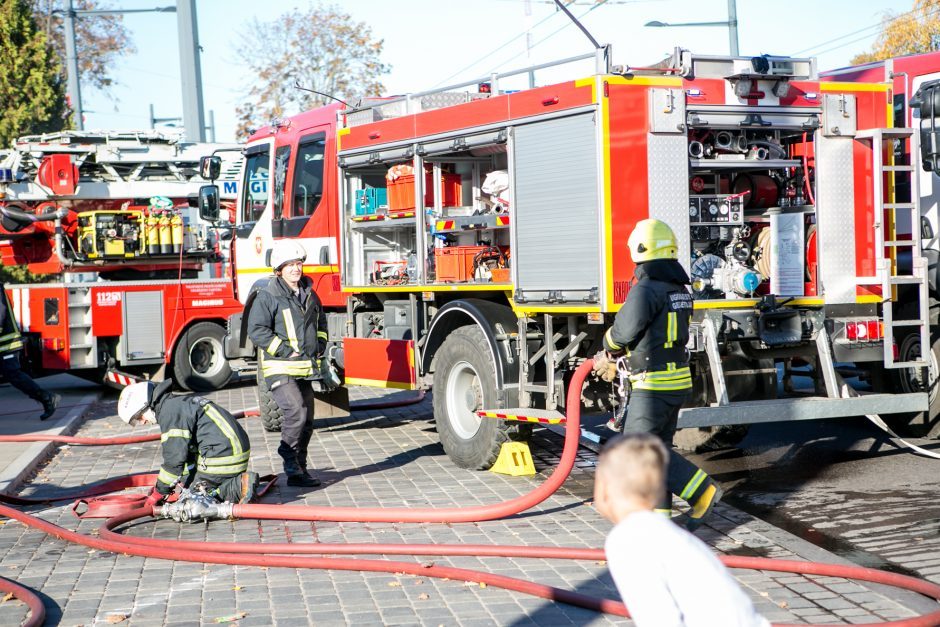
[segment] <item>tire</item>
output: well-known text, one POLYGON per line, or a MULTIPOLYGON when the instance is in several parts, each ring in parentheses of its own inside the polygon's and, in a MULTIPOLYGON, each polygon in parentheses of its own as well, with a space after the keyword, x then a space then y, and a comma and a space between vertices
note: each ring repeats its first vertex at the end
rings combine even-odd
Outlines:
POLYGON ((256 373, 257 387, 257 393, 259 405, 260 419, 265 430, 271 432, 277 432, 281 431, 282 423, 282 414, 262 375, 260 365, 260 357, 258 361, 259 366, 256 373))
POLYGON ((469 469, 483 470, 491 468, 497 458, 503 443, 509 439, 510 428, 506 421, 477 417, 475 412, 480 409, 496 407, 496 380, 495 367, 487 350, 488 343, 482 331, 476 325, 457 328, 448 336, 437 353, 434 379, 433 410, 438 433, 445 452, 457 466, 469 469))
POLYGON ((174 348, 173 367, 174 381, 183 389, 198 392, 207 392, 217 390, 225 386, 230 380, 232 373, 230 366, 225 357, 223 344, 225 329, 216 323, 203 321, 195 324, 185 331, 174 348))
MULTIPOLYGON (((888 415, 887 421, 891 427, 901 435, 916 437, 938 437, 936 425, 940 416, 940 384, 938 377, 940 370, 940 334, 934 333, 931 338, 932 343, 927 368, 905 368, 895 371, 897 392, 906 393, 927 391, 928 395, 928 411, 922 412, 888 415)), ((919 359, 921 355, 920 333, 910 333, 901 338, 899 346, 899 361, 909 361, 919 359)))

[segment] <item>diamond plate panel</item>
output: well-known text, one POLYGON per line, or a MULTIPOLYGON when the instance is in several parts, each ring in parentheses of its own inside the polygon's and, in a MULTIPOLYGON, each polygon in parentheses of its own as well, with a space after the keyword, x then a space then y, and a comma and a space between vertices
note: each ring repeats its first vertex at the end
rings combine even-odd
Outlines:
POLYGON ((665 221, 674 231, 678 241, 680 263, 688 272, 690 268, 690 242, 688 208, 689 204, 688 182, 689 178, 688 141, 685 135, 650 134, 648 136, 648 194, 649 217, 665 221))
POLYGON ((816 142, 817 228, 817 249, 819 253, 819 274, 821 282, 821 290, 827 304, 856 303, 855 233, 856 228, 854 206, 855 193, 853 179, 853 139, 849 137, 827 137, 817 132, 816 142))

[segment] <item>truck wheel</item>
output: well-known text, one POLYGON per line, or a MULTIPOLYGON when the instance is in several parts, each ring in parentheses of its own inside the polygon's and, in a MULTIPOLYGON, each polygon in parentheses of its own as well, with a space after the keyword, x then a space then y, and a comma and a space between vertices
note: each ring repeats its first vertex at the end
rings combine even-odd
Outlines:
POLYGON ((259 367, 256 374, 257 386, 257 393, 259 405, 260 419, 265 430, 271 432, 277 432, 281 431, 282 421, 282 414, 262 375, 260 365, 260 358, 258 361, 259 367))
POLYGON ((453 331, 442 344, 436 357, 437 366, 434 379, 433 410, 438 433, 445 451, 456 465, 463 468, 483 470, 492 467, 504 442, 509 438, 509 427, 505 421, 477 417, 476 412, 481 409, 496 407, 496 381, 495 368, 486 348, 488 344, 483 332, 477 326, 464 326, 453 331))
POLYGON ((173 371, 175 381, 182 389, 199 392, 208 392, 222 388, 230 380, 232 372, 229 364, 224 355, 223 340, 225 333, 224 328, 216 323, 203 321, 192 325, 182 336, 174 348, 173 371))
MULTIPOLYGON (((901 435, 937 438, 940 434, 937 424, 940 414, 940 386, 937 379, 940 374, 940 334, 933 334, 930 354, 927 360, 928 366, 924 368, 905 368, 897 370, 898 392, 905 393, 926 391, 928 395, 928 411, 910 414, 896 414, 888 416, 888 423, 901 435)), ((919 333, 911 333, 902 338, 899 348, 899 361, 909 361, 919 359, 921 355, 921 343, 919 333)))

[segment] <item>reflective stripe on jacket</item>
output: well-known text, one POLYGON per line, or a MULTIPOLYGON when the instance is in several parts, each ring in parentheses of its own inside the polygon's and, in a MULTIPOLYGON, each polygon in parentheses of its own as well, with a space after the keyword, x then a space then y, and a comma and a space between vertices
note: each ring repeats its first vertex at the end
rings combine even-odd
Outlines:
POLYGON ((604 336, 604 349, 613 353, 626 352, 632 372, 631 379, 634 388, 658 391, 677 391, 689 389, 692 385, 687 348, 692 311, 692 299, 686 287, 690 281, 684 270, 676 260, 656 260, 637 265, 636 282, 629 291, 625 302, 615 317, 614 323, 604 336))
POLYGON ((260 348, 260 366, 262 374, 266 379, 281 376, 304 378, 314 376, 314 362, 320 358, 326 349, 328 337, 326 317, 319 299, 312 289, 312 281, 304 275, 299 284, 299 296, 294 294, 282 279, 274 277, 256 295, 249 314, 248 333, 254 344, 260 348))
POLYGON ((172 381, 165 381, 157 386, 151 401, 160 427, 163 459, 155 488, 162 494, 169 494, 178 481, 190 473, 192 468, 201 473, 227 476, 241 474, 247 470, 250 453, 250 443, 247 433, 228 411, 201 397, 190 395, 176 396, 171 394, 172 381))
POLYGON ((2 302, 0 302, 0 354, 6 353, 19 350, 23 348, 25 344, 18 324, 15 318, 11 303, 6 293, 4 284, 0 283, 0 298, 2 298, 2 302))

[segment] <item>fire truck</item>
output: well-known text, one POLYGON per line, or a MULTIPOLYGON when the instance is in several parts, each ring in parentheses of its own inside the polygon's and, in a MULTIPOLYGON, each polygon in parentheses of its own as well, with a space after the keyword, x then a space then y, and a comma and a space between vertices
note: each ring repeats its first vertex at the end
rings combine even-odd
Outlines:
MULTIPOLYGON (((902 392, 926 390, 929 396, 929 409, 902 417, 916 433, 934 438, 940 435, 940 395, 937 384, 940 373, 940 336, 938 315, 940 300, 938 292, 937 270, 940 257, 940 180, 936 171, 928 165, 937 163, 936 157, 929 154, 918 155, 910 139, 894 141, 894 161, 900 165, 927 164, 913 169, 913 173, 896 172, 895 188, 899 200, 909 202, 912 193, 918 192, 921 215, 919 226, 923 247, 923 255, 927 262, 930 305, 929 310, 931 328, 930 351, 925 357, 926 367, 900 368, 890 382, 895 390, 902 392), (911 175, 918 179, 912 183, 911 175)), ((894 128, 920 128, 920 145, 926 148, 931 145, 929 127, 937 125, 933 116, 940 112, 937 108, 933 115, 923 112, 921 104, 926 100, 917 96, 926 83, 940 79, 940 51, 888 59, 862 65, 821 72, 821 79, 829 81, 847 81, 888 85, 894 128)), ((901 361, 917 361, 923 352, 920 333, 906 332, 899 335, 897 342, 901 361)), ((898 225, 899 232, 906 233, 903 225, 898 225)), ((937 93, 934 86, 930 92, 937 93)))
MULTIPOLYGON (((513 73, 491 76, 488 94, 465 90, 477 82, 349 107, 331 105, 283 119, 254 133, 247 144, 235 226, 236 293, 246 310, 231 317, 225 343, 230 358, 253 355, 245 324, 258 286, 267 279, 272 242, 293 237, 308 251, 304 268, 329 312, 330 339, 347 385, 433 390, 434 419, 445 451, 459 467, 489 468, 505 441, 526 439, 534 423, 563 423, 566 385, 576 365, 601 349, 602 336, 630 290, 634 269, 625 244, 638 220, 657 217, 671 225, 679 240, 680 260, 693 279, 695 305, 690 353, 695 383, 693 398, 678 424, 707 439, 719 431, 764 422, 926 411, 929 401, 922 387, 891 394, 889 373, 926 366, 920 354, 898 355, 897 338, 911 334, 928 341, 928 280, 919 221, 918 193, 899 201, 895 179, 913 166, 896 161, 894 142, 918 142, 911 130, 892 126, 890 85, 819 79, 814 59, 766 56, 743 58, 699 56, 680 49, 654 69, 611 65, 609 48, 599 48, 593 75, 509 93, 498 85, 513 73), (868 379, 873 391, 858 394, 843 380, 848 373, 868 379)), ((609 385, 597 381, 582 392, 585 405, 608 411, 616 402, 609 385)), ((281 416, 259 378, 262 418, 268 428, 278 429, 281 416)))
POLYGON ((184 389, 209 390, 227 383, 232 368, 224 357, 221 344, 226 316, 241 310, 226 274, 225 253, 215 228, 199 219, 194 200, 205 181, 198 172, 200 158, 214 153, 225 166, 220 180, 222 196, 228 204, 235 198, 241 163, 240 148, 235 145, 186 143, 177 136, 156 132, 68 132, 19 138, 0 163, 0 255, 5 266, 24 266, 34 274, 59 276, 59 281, 7 286, 15 314, 29 342, 27 351, 34 375, 62 371, 120 387, 136 379, 172 376, 184 389))

